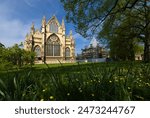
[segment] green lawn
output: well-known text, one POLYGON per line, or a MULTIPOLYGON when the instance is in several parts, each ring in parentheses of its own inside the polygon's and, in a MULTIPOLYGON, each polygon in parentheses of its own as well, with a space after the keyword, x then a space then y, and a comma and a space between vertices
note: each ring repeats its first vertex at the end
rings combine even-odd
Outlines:
POLYGON ((81 64, 77 63, 69 64, 71 63, 65 64, 38 64, 31 67, 25 67, 21 69, 18 69, 6 71, 0 71, 0 100, 150 100, 150 64, 147 64, 135 62, 114 62, 112 63, 83 63, 81 64))

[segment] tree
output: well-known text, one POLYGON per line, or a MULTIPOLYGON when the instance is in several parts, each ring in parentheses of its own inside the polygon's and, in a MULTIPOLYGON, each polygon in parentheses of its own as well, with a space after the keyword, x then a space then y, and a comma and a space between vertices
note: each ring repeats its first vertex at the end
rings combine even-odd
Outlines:
POLYGON ((5 58, 8 53, 7 47, 6 49, 5 47, 1 42, 0 44, 0 70, 3 69, 1 70, 6 69, 11 69, 12 67, 12 63, 10 62, 5 58))
POLYGON ((112 57, 118 60, 135 60, 135 56, 137 44, 138 41, 141 41, 137 38, 138 34, 137 30, 133 29, 134 24, 135 26, 136 20, 134 17, 131 17, 133 13, 131 11, 127 11, 121 14, 118 14, 112 17, 112 16, 106 19, 103 25, 103 29, 102 30, 99 34, 99 37, 102 37, 108 40, 110 47, 110 51, 111 57, 112 57))
POLYGON ((67 21, 74 23, 76 26, 76 31, 86 37, 87 36, 91 35, 90 34, 99 32, 101 29, 101 23, 103 23, 107 17, 113 14, 115 14, 126 10, 127 9, 131 9, 139 0, 61 0, 67 13, 66 17, 67 21))
POLYGON ((28 65, 27 64, 33 65, 35 60, 36 53, 32 51, 27 51, 23 50, 23 60, 24 64, 28 65))
MULTIPOLYGON (((139 21, 135 22, 131 29, 135 31, 135 32, 138 31, 134 37, 139 37, 142 39, 144 43, 144 61, 146 62, 150 61, 150 52, 149 47, 150 49, 149 43, 150 38, 149 34, 150 12, 150 1, 148 0, 68 0, 61 0, 67 13, 66 17, 69 22, 73 22, 76 26, 76 31, 85 37, 87 37, 93 35, 98 35, 102 28, 102 23, 103 23, 109 18, 117 16, 121 16, 120 18, 123 16, 119 14, 122 14, 128 11, 131 11, 133 14, 135 11, 136 15, 135 13, 134 17, 139 19, 137 20, 139 21), (142 38, 141 38, 141 34, 143 34, 144 37, 142 38)), ((130 18, 133 16, 129 16, 130 18)))
MULTIPOLYGON (((121 14, 120 13, 119 17, 121 20, 119 23, 116 17, 114 21, 111 21, 112 19, 107 19, 108 21, 106 22, 111 22, 112 24, 108 25, 114 30, 120 31, 119 30, 121 31, 117 33, 120 35, 124 36, 122 38, 126 37, 126 40, 124 41, 128 41, 129 38, 131 40, 129 41, 134 43, 130 43, 128 44, 132 44, 131 47, 134 47, 134 44, 136 44, 136 42, 140 42, 139 41, 144 43, 144 60, 145 62, 149 62, 150 60, 150 49, 149 51, 150 45, 150 38, 149 34, 150 28, 150 7, 146 1, 144 0, 143 0, 139 2, 138 3, 135 8, 134 8, 131 10, 127 10, 121 14), (119 25, 120 26, 114 26, 115 21, 116 23, 117 21, 119 25), (111 25, 113 26, 110 26, 111 25), (126 34, 128 35, 125 35, 126 34)), ((105 35, 107 35, 110 33, 106 34, 105 32, 105 35)), ((105 31, 109 32, 108 30, 105 31)), ((132 52, 134 51, 129 50, 132 52)), ((105 30, 105 29, 106 28, 102 29, 105 30)))
POLYGON ((7 48, 0 48, 0 68, 3 68, 1 67, 5 68, 16 66, 20 68, 21 67, 25 64, 28 64, 33 65, 34 63, 35 58, 35 54, 34 52, 26 51, 19 46, 21 45, 15 44, 14 46, 7 48))
POLYGON ((10 53, 8 57, 9 61, 13 61, 11 62, 15 65, 18 65, 20 67, 24 65, 25 64, 29 64, 33 65, 34 63, 35 57, 35 53, 31 51, 26 51, 23 49, 19 47, 21 46, 17 44, 16 43, 13 47, 9 48, 9 51, 10 53))
POLYGON ((0 48, 4 48, 5 47, 1 42, 0 44, 0 48))

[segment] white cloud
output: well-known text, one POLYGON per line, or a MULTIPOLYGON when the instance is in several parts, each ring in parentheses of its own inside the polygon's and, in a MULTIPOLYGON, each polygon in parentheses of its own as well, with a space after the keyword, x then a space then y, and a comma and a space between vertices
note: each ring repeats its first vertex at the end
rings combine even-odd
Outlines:
POLYGON ((82 40, 82 42, 87 42, 87 39, 84 38, 78 33, 74 34, 73 36, 76 41, 78 40, 82 40))
POLYGON ((26 34, 28 29, 29 29, 29 26, 27 25, 25 25, 20 21, 16 19, 12 20, 4 19, 0 19, 0 25, 1 23, 0 28, 0 42, 4 44, 4 45, 8 47, 9 46, 15 45, 13 44, 15 43, 19 43, 24 40, 26 34))
POLYGON ((24 1, 28 6, 33 7, 33 4, 29 1, 31 0, 24 0, 24 1))
POLYGON ((25 24, 18 19, 11 18, 11 15, 13 11, 13 9, 11 10, 10 11, 11 7, 7 7, 10 5, 7 3, 2 3, 4 4, 0 4, 0 15, 1 13, 0 22, 0 42, 4 44, 7 47, 14 45, 15 43, 19 43, 24 40, 25 36, 27 32, 28 29, 29 31, 29 24, 25 24))
MULTIPOLYGON (((36 19, 29 18, 31 19, 28 21, 22 21, 23 19, 21 17, 17 18, 14 17, 13 14, 20 14, 20 12, 19 11, 15 11, 17 10, 16 8, 18 5, 18 0, 13 0, 13 3, 11 0, 7 0, 1 3, 0 4, 0 42, 4 44, 7 47, 14 45, 15 43, 19 43, 24 41, 26 33, 28 33, 30 29, 30 27, 33 21, 35 23, 35 27, 38 26, 37 28, 39 29, 41 24, 40 25, 42 17, 41 19, 36 18, 36 19), (27 23, 24 23, 25 22, 27 23)), ((19 3, 23 4, 21 5, 25 4, 31 7, 36 7, 37 4, 38 6, 41 1, 42 3, 42 0, 22 0, 24 1, 19 3)), ((49 3, 49 1, 50 0, 47 0, 48 4, 52 5, 50 7, 50 8, 53 7, 53 4, 49 4, 51 3, 55 3, 55 1, 53 0, 49 3)), ((41 9, 38 11, 42 10, 41 12, 44 11, 42 8, 38 8, 41 9)))
MULTIPOLYGON (((21 15, 17 18, 14 16, 17 14, 21 14, 23 10, 21 10, 20 5, 19 9, 22 11, 16 11, 18 10, 15 6, 19 5, 17 1, 19 1, 20 0, 13 0, 13 3, 12 0, 6 0, 6 1, 0 4, 0 42, 4 44, 7 47, 14 45, 15 43, 19 43, 24 41, 26 33, 28 33, 30 29, 31 23, 34 22, 36 27, 39 29, 41 24, 42 16, 41 18, 37 17, 33 17, 31 16, 29 21, 27 21, 28 19, 25 21, 21 16, 21 15), (13 16, 11 15, 16 14, 13 16), (25 22, 27 23, 24 23, 25 22)), ((50 7, 39 7, 35 6, 40 4, 42 0, 23 0, 23 4, 21 1, 21 5, 27 5, 31 7, 34 7, 34 10, 31 12, 37 11, 35 14, 43 13, 45 15, 44 13, 47 13, 48 11, 49 15, 51 15, 55 14, 56 15, 57 13, 60 15, 58 16, 62 15, 63 11, 61 10, 61 15, 58 11, 61 9, 61 5, 57 3, 59 3, 58 0, 45 0, 45 2, 43 5, 43 6, 46 4, 50 7), (58 4, 59 6, 55 5, 58 4)), ((83 47, 88 44, 89 40, 86 39, 81 36, 80 34, 76 33, 72 36, 75 38, 76 42, 76 51, 77 53, 81 51, 81 48, 85 48, 83 47)), ((29 7, 25 7, 25 9, 29 9, 29 7)), ((48 20, 48 15, 47 18, 48 20)))
POLYGON ((77 33, 72 36, 76 39, 82 36, 78 33, 77 33))
POLYGON ((42 0, 24 0, 24 1, 28 6, 32 7, 36 6, 34 5, 36 4, 40 1, 42 0))

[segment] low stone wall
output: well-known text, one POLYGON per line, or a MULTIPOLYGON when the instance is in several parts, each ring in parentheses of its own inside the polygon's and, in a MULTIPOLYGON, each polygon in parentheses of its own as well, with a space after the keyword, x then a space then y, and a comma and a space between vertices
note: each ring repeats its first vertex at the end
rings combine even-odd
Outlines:
POLYGON ((88 59, 80 60, 76 60, 76 62, 106 62, 106 58, 96 58, 94 59, 88 59))
MULTIPOLYGON (((75 60, 71 61, 73 60, 50 60, 45 62, 48 64, 52 64, 65 63, 76 63, 76 61, 75 60)), ((43 64, 45 63, 41 60, 37 61, 35 61, 35 64, 43 64)))

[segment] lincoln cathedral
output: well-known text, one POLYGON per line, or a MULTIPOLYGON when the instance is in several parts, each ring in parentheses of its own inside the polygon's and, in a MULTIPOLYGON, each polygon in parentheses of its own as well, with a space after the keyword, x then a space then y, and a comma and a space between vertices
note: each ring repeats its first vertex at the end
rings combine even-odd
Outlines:
POLYGON ((37 62, 44 61, 48 63, 67 62, 73 62, 75 59, 75 43, 74 39, 72 35, 72 30, 67 36, 65 32, 66 32, 64 20, 62 20, 61 25, 58 21, 55 15, 51 18, 47 22, 45 17, 43 17, 41 25, 41 30, 36 30, 34 26, 34 24, 32 24, 30 31, 30 33, 26 35, 25 41, 24 44, 24 49, 30 51, 34 51, 36 54, 36 60, 37 62))

